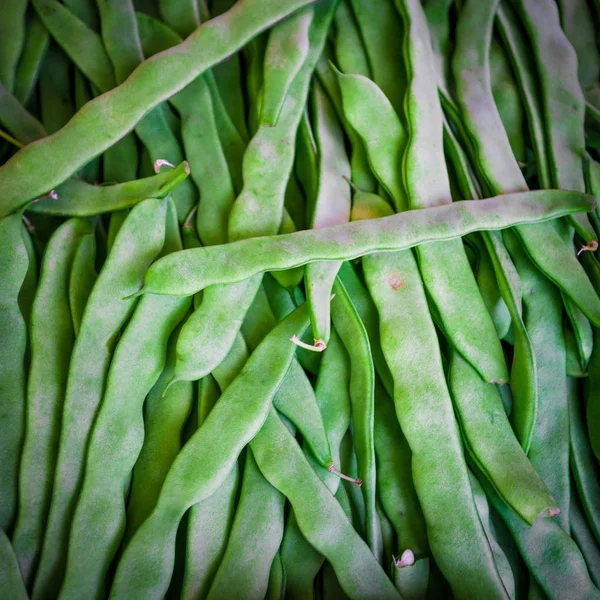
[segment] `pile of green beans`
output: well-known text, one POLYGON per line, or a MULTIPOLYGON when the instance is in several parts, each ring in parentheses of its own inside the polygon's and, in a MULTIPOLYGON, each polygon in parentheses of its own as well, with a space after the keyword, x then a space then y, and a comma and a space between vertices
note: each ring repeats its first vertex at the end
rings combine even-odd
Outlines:
POLYGON ((600 208, 600 1, 591 0, 1 0, 0 5, 0 599, 367 600, 600 600, 600 208))

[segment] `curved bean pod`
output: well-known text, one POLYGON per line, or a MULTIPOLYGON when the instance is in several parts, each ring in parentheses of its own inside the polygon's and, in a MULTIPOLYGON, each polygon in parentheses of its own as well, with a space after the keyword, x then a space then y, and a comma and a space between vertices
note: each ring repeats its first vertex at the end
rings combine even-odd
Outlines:
POLYGON ((402 45, 404 34, 402 22, 395 8, 393 0, 383 0, 378 3, 377 10, 372 10, 372 5, 366 0, 349 0, 361 34, 364 41, 366 51, 374 81, 390 101, 397 114, 402 114, 405 90, 405 75, 402 62, 399 58, 404 54, 402 45), (390 60, 390 56, 396 56, 398 60, 390 60))
POLYGON ((159 7, 160 13, 164 21, 171 27, 183 38, 188 36, 200 25, 201 21, 200 12, 198 4, 195 0, 184 0, 183 2, 179 0, 159 0, 159 7))
MULTIPOLYGON (((497 5, 497 0, 486 2, 468 1, 461 13, 457 30, 457 43, 453 61, 453 68, 457 86, 457 93, 465 126, 477 157, 476 167, 488 193, 511 192, 528 189, 525 180, 513 156, 507 136, 497 111, 489 84, 487 57, 489 52, 494 13, 497 5), (474 44, 473 31, 480 31, 483 25, 486 35, 478 35, 474 44)), ((571 299, 593 323, 597 323, 598 299, 572 251, 554 228, 544 225, 528 228, 517 228, 517 232, 526 251, 537 267, 571 299)))
MULTIPOLYGON (((162 298, 155 296, 139 303, 121 337, 112 358, 101 406, 93 426, 87 451, 83 481, 70 526, 66 568, 59 598, 102 598, 104 591, 105 577, 119 545, 125 526, 125 488, 143 443, 143 404, 147 394, 155 383, 164 367, 168 340, 172 332, 189 308, 190 299, 162 298), (94 539, 93 548, 88 544, 91 531, 94 539)), ((171 207, 172 220, 176 219, 174 207, 171 207)), ((166 239, 166 244, 172 244, 175 240, 166 239)), ((181 241, 177 240, 174 247, 181 246, 181 241)), ((175 233, 179 236, 175 221, 175 233)))
MULTIPOLYGON (((285 497, 264 478, 257 465, 250 448, 247 453, 239 499, 225 552, 207 596, 207 600, 216 600, 240 597, 259 600, 264 598, 267 590, 271 566, 281 543, 284 529, 284 509, 285 497), (249 539, 255 540, 254 544, 248 544, 249 539)), ((278 395, 285 384, 286 378, 278 395)))
POLYGON ((24 360, 27 341, 26 324, 18 303, 18 297, 28 269, 29 259, 24 239, 25 232, 20 215, 14 215, 0 220, 0 279, 2 283, 0 297, 0 370, 0 411, 2 427, 0 449, 0 496, 3 500, 0 506, 0 529, 6 532, 12 528, 17 511, 17 499, 19 460, 23 435, 25 411, 26 377, 24 360))
POLYGON ((96 239, 94 235, 86 235, 79 242, 74 256, 69 279, 69 303, 74 332, 76 336, 78 335, 86 304, 92 289, 97 279, 97 274, 95 269, 96 251, 96 239))
POLYGON ((14 89, 14 96, 24 105, 26 105, 36 84, 42 62, 50 40, 48 31, 34 11, 28 18, 26 29, 26 38, 17 68, 14 89))
POLYGON ((127 501, 125 525, 123 540, 126 545, 137 529, 154 508, 167 472, 181 448, 182 429, 192 407, 194 396, 193 385, 189 382, 178 382, 165 391, 172 377, 175 364, 175 346, 181 326, 180 324, 169 341, 165 368, 149 393, 144 404, 144 437, 142 446, 132 471, 131 487, 127 501))
MULTIPOLYGON (((414 484, 424 515, 431 552, 457 597, 479 597, 508 598, 475 507, 458 429, 444 375, 438 341, 415 260, 410 253, 378 254, 362 258, 367 285, 379 312, 382 349, 394 380, 394 400, 397 416, 412 452, 412 471, 414 484), (440 491, 439 480, 452 478, 453 486, 440 491), (430 367, 424 371, 423 364, 430 367)), ((408 213, 422 213, 425 209, 408 213)))
POLYGON ((181 90, 201 73, 241 47, 250 39, 293 11, 309 4, 310 0, 241 0, 230 11, 202 25, 186 40, 172 50, 160 54, 142 63, 123 84, 95 99, 80 110, 76 118, 55 135, 21 150, 0 168, 0 186, 4 191, 0 205, 0 217, 4 217, 30 200, 47 193, 96 156, 111 146, 128 132, 154 107, 181 90), (90 139, 88 131, 100 131, 100 122, 102 133, 90 139), (30 173, 38 173, 37 181, 32 180, 30 173), (45 168, 52 163, 53 169, 45 168))
POLYGON ((591 578, 596 587, 600 588, 600 548, 597 543, 593 534, 588 525, 585 514, 578 498, 574 494, 571 499, 570 510, 570 520, 571 534, 578 546, 585 560, 591 578))
POLYGON ((568 395, 570 428, 570 455, 571 469, 590 528, 593 532, 600 545, 600 484, 597 478, 594 457, 587 435, 587 430, 583 415, 583 411, 578 392, 578 384, 576 380, 570 380, 571 391, 568 395))
MULTIPOLYGON (((403 159, 403 174, 410 210, 451 203, 450 184, 443 152, 443 121, 433 64, 433 55, 425 16, 419 0, 396 0, 406 31, 405 45, 407 88, 405 110, 408 123, 408 138, 403 159)), ((474 366, 486 382, 508 382, 508 372, 501 344, 480 293, 461 242, 455 241, 446 244, 419 246, 416 251, 421 276, 432 300, 437 309, 442 326, 454 347, 474 366), (467 321, 463 320, 462 315, 468 315, 467 321)))
POLYGON ((176 458, 166 478, 155 509, 134 535, 120 561, 110 594, 110 598, 126 598, 143 593, 147 598, 161 598, 167 590, 173 568, 176 531, 182 516, 190 506, 210 496, 225 480, 245 445, 256 435, 266 419, 272 400, 287 372, 296 348, 289 340, 292 335, 301 335, 308 323, 306 308, 300 308, 278 325, 263 341, 247 362, 238 376, 223 395, 202 426, 190 439, 176 458), (199 455, 205 458, 202 470, 196 469, 199 455), (225 423, 230 434, 222 436, 225 423), (161 555, 160 564, 154 559, 161 555))
MULTIPOLYGON (((351 203, 350 185, 346 182, 350 176, 350 166, 346 153, 343 133, 332 106, 319 84, 315 82, 313 92, 314 116, 314 128, 318 151, 318 188, 310 223, 311 229, 319 229, 347 223, 350 217, 351 203)), ((331 291, 341 263, 337 262, 308 264, 305 268, 305 287, 311 315, 311 320, 315 344, 319 341, 328 344, 331 328, 330 305, 331 291)))
POLYGON ((250 445, 260 469, 267 480, 290 500, 301 532, 314 547, 332 563, 344 591, 352 598, 400 598, 398 594, 367 546, 354 531, 328 488, 323 484, 307 462, 292 435, 272 407, 264 424, 250 445))
POLYGON ((341 92, 345 117, 364 143, 371 168, 378 179, 392 198, 397 212, 405 211, 408 203, 401 176, 401 170, 397 168, 401 162, 407 139, 405 130, 391 103, 377 85, 365 77, 358 75, 345 75, 336 70, 337 77, 341 92))
POLYGON ((27 389, 25 432, 19 470, 19 510, 12 541, 22 575, 27 586, 31 585, 42 543, 45 517, 50 503, 57 445, 60 432, 60 417, 74 338, 73 326, 69 302, 69 280, 79 243, 85 239, 92 238, 90 224, 84 220, 72 219, 63 224, 51 237, 44 252, 39 281, 32 310, 30 336, 31 356, 27 389))
POLYGON ((351 397, 354 445, 356 450, 359 477, 362 482, 361 488, 365 505, 366 540, 375 557, 380 558, 382 541, 377 519, 375 502, 376 486, 375 451, 373 430, 374 426, 374 394, 375 386, 373 362, 368 338, 365 328, 349 298, 342 282, 337 278, 333 288, 336 295, 332 303, 332 316, 336 330, 340 336, 349 355, 351 363, 350 397, 351 397))
POLYGON ((534 469, 519 444, 509 424, 499 391, 495 386, 487 384, 480 379, 469 364, 457 353, 453 351, 450 363, 449 379, 453 400, 462 434, 468 449, 477 465, 482 470, 504 502, 528 523, 533 524, 538 517, 547 517, 557 515, 560 511, 544 482, 534 469))
POLYGON ((121 299, 139 281, 149 265, 159 252, 164 243, 166 201, 150 199, 132 209, 118 235, 89 298, 71 358, 63 409, 61 430, 51 503, 39 566, 34 584, 33 598, 55 598, 59 588, 65 563, 69 528, 76 498, 82 482, 85 452, 91 428, 101 400, 105 381, 118 333, 133 311, 136 302, 121 299))
MULTIPOLYGON (((213 284, 238 282, 268 270, 282 270, 321 260, 348 260, 376 252, 396 251, 410 248, 416 245, 461 237, 474 231, 502 229, 520 224, 534 223, 559 217, 574 211, 590 209, 595 203, 591 197, 579 193, 560 191, 537 191, 504 195, 479 201, 461 201, 438 207, 406 212, 379 219, 355 222, 322 230, 299 231, 291 234, 243 240, 225 245, 186 250, 158 260, 148 271, 144 286, 140 293, 158 293, 176 295, 190 295, 213 284)), ((600 323, 600 300, 592 289, 598 306, 596 322, 600 323)), ((571 270, 563 274, 565 279, 571 279, 571 270)), ((541 226, 529 224, 528 228, 541 226)))
POLYGON ((131 207, 145 199, 152 198, 164 198, 182 181, 187 178, 190 172, 188 164, 184 161, 176 167, 146 178, 105 186, 92 185, 77 178, 72 178, 55 189, 56 197, 47 197, 28 205, 26 210, 30 212, 68 216, 78 216, 83 217, 123 210, 131 207))
POLYGON ((55 0, 31 0, 38 15, 52 36, 69 56, 78 55, 77 65, 90 81, 100 90, 109 90, 115 86, 115 77, 112 66, 104 48, 100 35, 92 30, 64 5, 55 0), (85 44, 86 51, 82 53, 77 53, 82 44, 85 44))
POLYGON ((277 122, 286 98, 295 77, 299 72, 308 56, 310 47, 309 38, 309 32, 314 14, 312 7, 307 7, 277 25, 270 31, 265 51, 261 110, 260 121, 261 126, 275 126, 277 122))

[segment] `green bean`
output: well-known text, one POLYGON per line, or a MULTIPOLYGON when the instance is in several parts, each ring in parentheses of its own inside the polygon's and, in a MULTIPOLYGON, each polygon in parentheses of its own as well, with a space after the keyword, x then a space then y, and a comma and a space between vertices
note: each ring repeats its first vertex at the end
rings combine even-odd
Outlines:
POLYGON ((400 557, 407 548, 413 552, 416 560, 414 565, 399 569, 393 567, 396 586, 403 597, 424 597, 418 590, 426 589, 429 576, 429 550, 423 514, 415 490, 411 473, 411 455, 409 446, 397 420, 393 402, 381 387, 376 384, 375 391, 375 409, 374 434, 377 463, 377 488, 383 511, 394 530, 398 541, 392 551, 400 557), (416 587, 416 593, 411 593, 416 587))
POLYGON ((284 509, 285 497, 266 480, 259 470, 251 450, 247 452, 240 495, 226 549, 207 596, 209 600, 238 597, 257 598, 264 598, 267 590, 270 569, 282 539, 284 527, 284 509), (250 539, 254 540, 254 544, 247 544, 250 539))
POLYGON ((161 173, 142 179, 111 185, 101 186, 89 184, 77 178, 72 178, 56 188, 53 195, 28 205, 27 210, 31 212, 67 216, 90 216, 127 209, 148 198, 164 198, 182 181, 188 177, 190 170, 188 165, 185 161, 173 169, 166 170, 161 173))
MULTIPOLYGON (((350 217, 351 203, 350 188, 346 180, 350 177, 350 165, 346 153, 342 129, 335 116, 333 108, 327 98, 323 89, 315 82, 313 95, 315 134, 318 150, 318 188, 310 224, 311 228, 318 229, 347 223, 350 217)), ((333 285, 341 264, 340 262, 308 264, 305 269, 305 286, 311 314, 311 320, 315 344, 322 342, 328 344, 331 329, 330 310, 330 298, 333 285)))
MULTIPOLYGON (((358 534, 364 539, 366 538, 365 525, 366 509, 363 495, 360 489, 355 482, 348 480, 343 480, 338 488, 338 492, 343 488, 344 501, 347 506, 343 509, 358 534)), ((354 447, 354 439, 352 423, 340 445, 340 465, 343 472, 352 478, 358 480, 358 465, 357 456, 354 447)), ((379 553, 375 555, 381 564, 379 553)), ((339 499, 340 504, 344 503, 339 499)))
MULTIPOLYGON (((272 275, 280 285, 292 295, 297 287, 301 282, 304 276, 304 269, 300 267, 291 270, 276 272, 272 275)), ((285 205, 284 206, 281 225, 279 231, 280 234, 295 233, 298 229, 285 205)), ((290 188, 290 182, 293 182, 295 179, 293 174, 291 174, 286 191, 285 201, 287 202, 290 188)), ((305 207, 301 205, 300 210, 305 207)))
MULTIPOLYGON (((74 92, 75 100, 75 109, 78 110, 93 98, 92 97, 87 81, 82 73, 78 69, 75 72, 74 92)), ((101 173, 101 157, 96 157, 81 169, 78 174, 83 180, 89 183, 96 183, 100 181, 101 173)))
POLYGON ((449 12, 454 0, 427 0, 424 4, 424 9, 431 38, 432 49, 434 52, 434 60, 436 64, 440 80, 439 85, 445 89, 448 85, 450 67, 448 57, 450 55, 449 48, 451 47, 450 34, 450 23, 449 12))
POLYGON ((69 303, 74 332, 76 336, 78 335, 85 308, 88 298, 97 278, 97 274, 95 269, 96 251, 96 239, 94 235, 86 235, 79 242, 73 258, 69 280, 69 303))
MULTIPOLYGON (((224 482, 211 496, 193 506, 190 510, 188 525, 186 562, 183 585, 182 598, 205 598, 224 554, 236 507, 237 493, 240 477, 240 471, 236 463, 224 482)), ((214 378, 208 376, 202 380, 198 406, 198 421, 201 426, 218 399, 219 391, 214 378)), ((226 375, 233 380, 242 368, 247 356, 243 339, 239 336, 244 352, 243 362, 239 365, 235 360, 228 366, 226 375)), ((231 351, 224 363, 232 356, 231 351)))
POLYGON ((584 377, 588 375, 587 370, 582 368, 579 358, 577 343, 574 332, 563 326, 563 333, 565 341, 566 358, 567 376, 572 377, 584 377))
MULTIPOLYGON (((393 381, 382 352, 379 337, 379 317, 375 306, 364 284, 360 279, 349 262, 344 262, 340 270, 339 276, 367 332, 375 369, 388 394, 393 395, 393 381)), ((359 194, 357 193, 354 198, 355 204, 359 194)))
MULTIPOLYGON (((323 356, 323 361, 317 379, 315 394, 323 419, 334 464, 340 465, 339 449, 341 441, 348 428, 351 414, 351 403, 349 395, 350 375, 350 367, 349 358, 339 337, 334 330, 327 351, 323 356)), ((304 597, 312 589, 314 580, 323 561, 322 557, 306 540, 301 533, 293 513, 288 517, 281 550, 281 555, 286 574, 286 596, 292 599, 304 597)), ((339 488, 340 478, 319 465, 314 464, 315 471, 333 493, 339 488)), ((310 455, 305 445, 303 451, 310 464, 315 462, 310 455)))
POLYGON ((585 560, 591 579, 596 587, 600 587, 600 549, 590 529, 580 502, 576 494, 572 494, 570 508, 570 519, 571 533, 573 538, 577 544, 585 560))
POLYGON ((347 594, 354 598, 399 598, 398 594, 371 553, 368 547, 353 530, 328 488, 321 482, 304 458, 292 435, 278 417, 272 407, 265 423, 250 445, 259 467, 266 479, 290 500, 301 532, 314 547, 332 563, 339 581, 347 594))
POLYGON ((378 4, 378 10, 374 12, 368 0, 350 0, 350 4, 356 18, 364 43, 374 81, 387 97, 398 114, 402 114, 405 90, 405 75, 401 60, 390 60, 390 56, 402 57, 404 33, 401 19, 396 10, 392 0, 384 0, 378 4))
POLYGON ((33 306, 30 331, 31 359, 27 389, 25 431, 19 471, 19 510, 12 539, 22 575, 27 586, 31 584, 41 548, 45 515, 49 507, 56 455, 56 447, 60 430, 60 417, 74 335, 69 300, 69 279, 79 242, 90 237, 91 227, 85 220, 74 219, 68 221, 58 228, 49 241, 44 254, 39 283, 33 306))
MULTIPOLYGON (((229 221, 229 237, 254 237, 262 232, 275 233, 279 230, 284 203, 285 185, 293 160, 293 145, 285 141, 294 135, 298 124, 300 110, 295 103, 302 107, 308 91, 308 84, 314 63, 323 45, 332 10, 328 2, 320 5, 311 32, 311 45, 310 56, 297 77, 290 91, 287 103, 276 127, 261 127, 252 140, 244 157, 244 189, 233 205, 229 221), (279 156, 277 168, 273 168, 272 157, 265 161, 265 152, 268 147, 279 156)), ((254 277, 233 286, 215 288, 207 292, 200 307, 188 322, 182 333, 178 350, 180 366, 176 367, 176 378, 199 378, 210 372, 224 357, 230 349, 241 322, 260 286, 261 277, 254 277), (212 323, 221 326, 216 336, 204 337, 202 330, 207 332, 214 331, 212 323), (198 345, 207 349, 208 358, 196 351, 198 345), (210 323, 206 320, 205 315, 210 315, 210 323), (214 350, 218 343, 219 351, 214 350)))
POLYGON ((402 124, 392 105, 380 88, 370 80, 360 75, 345 75, 337 71, 337 77, 343 100, 344 114, 350 124, 364 142, 370 166, 378 179, 392 199, 397 213, 407 209, 407 200, 402 181, 401 172, 396 166, 401 163, 406 141, 406 133, 402 124))
POLYGON ((26 350, 27 338, 26 324, 18 304, 18 296, 27 272, 29 260, 25 244, 23 227, 20 215, 14 215, 0 220, 0 279, 3 283, 1 287, 0 304, 2 308, 0 323, 0 357, 0 411, 2 427, 0 450, 0 496, 3 500, 0 507, 0 528, 5 532, 11 530, 17 511, 18 475, 20 455, 23 435, 25 412, 26 377, 24 359, 26 350))
POLYGON ((374 370, 368 337, 365 328, 349 298, 343 284, 338 278, 334 285, 335 298, 332 304, 332 317, 336 328, 350 357, 351 368, 350 394, 352 406, 352 418, 354 430, 354 441, 358 463, 358 469, 366 510, 366 540, 373 554, 379 559, 381 551, 381 540, 376 517, 375 499, 376 487, 375 452, 373 429, 374 425, 374 370))
POLYGON ((362 75, 366 77, 370 77, 370 69, 368 60, 357 23, 347 0, 342 0, 339 4, 335 14, 334 21, 336 33, 335 42, 335 51, 336 59, 342 71, 348 73, 362 75))
POLYGON ((28 595, 20 573, 18 563, 9 539, 4 531, 0 530, 0 593, 2 597, 9 598, 16 600, 28 600, 28 595))
POLYGON ((288 0, 265 4, 264 0, 259 0, 260 10, 256 8, 258 0, 245 0, 225 14, 201 26, 185 41, 173 50, 163 53, 145 62, 121 85, 87 104, 69 124, 54 136, 22 150, 0 168, 0 185, 4 191, 0 205, 0 217, 4 217, 31 199, 42 196, 133 129, 147 112, 182 89, 202 72, 241 47, 252 37, 295 10, 308 4, 310 0, 288 0), (22 165, 27 165, 27 176, 21 175, 22 165), (32 172, 38 175, 35 182, 30 176, 32 172), (52 162, 53 170, 45 168, 52 162), (99 132, 90 138, 89 132, 99 132))
POLYGON ((144 407, 144 439, 132 472, 131 490, 127 501, 124 540, 125 544, 129 541, 135 532, 154 508, 167 473, 182 446, 182 432, 184 424, 191 411, 194 393, 191 382, 180 382, 172 386, 165 392, 166 387, 172 376, 175 363, 175 347, 181 324, 170 337, 165 368, 147 396, 144 407))
MULTIPOLYGON (((425 15, 417 0, 396 0, 407 34, 405 45, 407 85, 405 109, 409 132, 403 163, 404 180, 410 209, 420 209, 451 202, 450 187, 443 154, 443 122, 432 65, 433 59, 425 15)), ((484 380, 491 382, 505 382, 509 378, 501 345, 476 283, 461 242, 457 240, 449 244, 419 246, 416 250, 420 272, 430 297, 437 309, 442 326, 454 347, 474 366, 484 380), (468 313, 468 324, 460 315, 468 313)))
POLYGON ((160 13, 164 21, 183 38, 191 34, 200 24, 199 6, 195 0, 186 0, 183 2, 175 0, 159 0, 159 7, 160 13))
POLYGON ((160 598, 167 589, 173 566, 175 536, 180 519, 189 507, 210 496, 225 480, 245 445, 254 437, 264 422, 272 400, 286 374, 296 348, 289 340, 292 334, 300 335, 308 323, 306 308, 300 308, 277 326, 263 341, 247 362, 241 372, 223 395, 202 426, 190 439, 176 458, 166 478, 154 510, 134 535, 120 561, 111 591, 111 598, 129 597, 133 594, 160 598), (197 470, 198 456, 204 456, 203 469, 197 470), (223 436, 224 423, 229 431, 227 436, 223 436), (155 556, 161 556, 160 564, 156 563, 155 556))
POLYGON ((2 19, 0 26, 0 84, 11 92, 14 88, 16 71, 18 62, 25 42, 26 32, 26 18, 27 0, 9 0, 3 4, 2 19))
POLYGON ((580 362, 583 369, 587 368, 593 348, 593 331, 589 321, 577 307, 567 298, 563 296, 563 301, 566 312, 572 324, 577 344, 577 348, 580 362))
POLYGON ((298 178, 306 197, 306 212, 308 221, 317 195, 317 150, 314 135, 307 110, 304 110, 298 128, 296 139, 296 145, 295 149, 296 153, 295 167, 298 178))
MULTIPOLYGON (((219 98, 222 98, 222 104, 226 114, 243 140, 247 141, 249 136, 246 118, 245 94, 242 88, 243 81, 242 62, 242 51, 229 56, 226 60, 216 64, 211 71, 214 75, 215 85, 219 98)), ((211 7, 211 18, 218 16, 231 8, 235 4, 234 0, 214 0, 211 7)), ((267 32, 250 41, 249 45, 244 50, 266 44, 267 32)), ((262 57, 263 47, 262 49, 260 60, 253 64, 252 70, 256 69, 255 73, 259 75, 263 64, 262 57)), ((249 97, 254 97, 249 88, 249 97)))
MULTIPOLYGON (((38 261, 37 252, 42 250, 43 246, 40 240, 34 240, 32 236, 36 233, 35 229, 30 226, 26 225, 23 234, 23 239, 28 258, 28 266, 17 298, 19 307, 27 328, 29 328, 31 320, 31 314, 35 295, 38 283, 38 261)), ((29 359, 29 348, 27 348, 25 357, 26 367, 28 367, 29 359)), ((52 235, 54 227, 50 225, 48 233, 48 238, 52 235)))
POLYGON ((65 562, 68 531, 76 497, 82 482, 85 452, 91 428, 102 396, 106 375, 119 330, 131 314, 136 302, 121 300, 128 290, 135 285, 162 247, 164 239, 166 202, 162 200, 149 199, 133 208, 119 233, 89 298, 70 362, 62 418, 62 423, 51 502, 40 562, 34 585, 33 598, 54 597, 58 591, 65 562))
POLYGON ((270 32, 265 52, 260 126, 275 126, 295 77, 308 57, 310 48, 309 33, 314 14, 312 7, 308 7, 274 27, 270 32))
POLYGON ((113 245, 117 235, 126 219, 129 213, 129 209, 123 209, 125 210, 116 211, 110 214, 110 219, 109 226, 107 234, 107 239, 106 243, 107 247, 107 254, 109 253, 113 245))
POLYGON ((594 457, 587 435, 583 412, 579 396, 577 380, 570 379, 568 396, 570 429, 570 455, 571 469, 589 525, 599 544, 600 542, 600 484, 597 478, 594 457))
MULTIPOLYGON (((490 548, 476 511, 458 431, 443 370, 439 346, 414 258, 409 253, 398 253, 388 255, 376 254, 362 259, 366 282, 379 313, 382 348, 394 380, 394 400, 398 419, 412 452, 412 470, 414 485, 424 514, 431 551, 457 597, 507 597, 490 548), (439 480, 453 480, 452 488, 439 488, 439 480)), ((423 213, 424 209, 407 213, 423 213)))
POLYGON ((515 79, 510 66, 506 52, 498 40, 492 39, 490 50, 490 68, 492 92, 508 137, 515 158, 520 162, 525 162, 525 142, 523 126, 524 122, 524 111, 515 79))
MULTIPOLYGON (((265 271, 282 270, 316 261, 329 260, 348 260, 371 253, 402 250, 421 244, 451 239, 484 229, 501 229, 519 224, 534 223, 558 217, 575 210, 587 210, 594 204, 590 197, 580 193, 560 191, 536 191, 506 195, 488 200, 456 202, 450 205, 405 212, 375 220, 355 222, 322 230, 312 230, 271 237, 248 239, 225 245, 185 250, 159 260, 149 269, 142 292, 180 295, 194 294, 201 289, 217 283, 233 283, 265 271)), ((600 323, 600 314, 592 322, 600 323)))
POLYGON ((542 188, 551 188, 550 168, 539 95, 539 84, 535 75, 535 71, 527 40, 523 34, 522 29, 511 6, 503 2, 498 7, 496 18, 496 23, 514 70, 526 115, 530 141, 535 154, 538 178, 542 188))
MULTIPOLYGON (((240 193, 243 187, 243 179, 242 175, 243 159, 247 144, 247 133, 245 137, 239 133, 240 122, 244 115, 241 109, 233 114, 240 114, 237 126, 234 123, 225 105, 218 87, 213 71, 210 70, 205 72, 204 76, 206 77, 211 93, 217 127, 230 170, 232 179, 236 193, 240 193)), ((217 66, 225 64, 220 62, 217 66)))
POLYGON ((489 504, 484 491, 481 485, 471 471, 469 471, 469 477, 478 514, 483 526, 491 548, 498 570, 508 594, 510 598, 516 598, 516 584, 513 572, 510 564, 506 556, 496 538, 495 529, 490 517, 490 513, 489 504))
POLYGON ((533 348, 538 392, 536 416, 528 450, 529 459, 546 484, 562 513, 558 519, 568 532, 569 490, 568 446, 569 438, 568 409, 567 405, 566 354, 562 330, 561 299, 556 289, 534 266, 517 240, 516 235, 507 233, 505 238, 522 282, 524 322, 533 348))
POLYGON ((234 203, 229 220, 229 239, 236 240, 263 235, 273 235, 277 233, 280 226, 287 182, 293 166, 294 148, 293 144, 306 100, 311 76, 315 65, 322 50, 333 14, 333 5, 330 0, 316 6, 310 33, 310 47, 308 55, 292 84, 287 95, 276 127, 260 127, 250 142, 244 158, 244 188, 234 203), (273 169, 273 160, 277 158, 277 168, 273 169))
POLYGON ((24 105, 28 103, 38 78, 41 65, 49 43, 49 33, 35 12, 31 11, 27 16, 26 33, 25 41, 17 68, 15 79, 14 92, 15 97, 24 105))
MULTIPOLYGON (((119 545, 125 526, 125 497, 123 493, 143 442, 142 408, 145 397, 157 380, 164 366, 168 339, 173 330, 188 310, 189 300, 172 299, 166 302, 155 296, 139 303, 115 349, 102 402, 91 433, 85 464, 85 474, 72 518, 70 529, 66 569, 60 593, 60 598, 103 597, 105 577, 119 545), (93 548, 89 547, 89 532, 93 532, 95 542, 93 548), (132 361, 140 368, 131 370, 132 361)), ((163 253, 181 247, 175 210, 171 203, 168 213, 167 236, 163 253)))
POLYGON ((321 571, 321 597, 325 600, 345 600, 348 598, 341 586, 333 568, 329 562, 325 562, 321 571))
POLYGON ((475 462, 505 503, 528 523, 532 525, 539 516, 545 517, 557 515, 560 510, 540 476, 536 473, 516 439, 505 413, 498 388, 486 384, 478 378, 472 367, 454 351, 451 359, 449 377, 453 400, 462 435, 468 450, 475 462), (497 460, 501 454, 503 460, 497 460))
MULTIPOLYGON (((453 65, 456 81, 465 83, 457 86, 461 108, 470 137, 477 150, 477 167, 488 191, 495 193, 527 189, 525 181, 513 157, 507 137, 498 115, 489 87, 486 83, 487 63, 487 50, 491 37, 492 19, 496 4, 495 0, 488 3, 467 2, 458 23, 457 49, 454 55, 453 65), (481 23, 485 23, 486 35, 477 37, 477 52, 473 51, 473 30, 481 30, 481 23), (475 79, 482 84, 478 86, 473 84, 474 79, 469 75, 468 82, 461 79, 474 72, 480 75, 475 79), (482 112, 482 105, 487 108, 482 112)), ((596 319, 593 313, 597 298, 590 296, 591 288, 589 281, 582 272, 572 252, 555 229, 541 224, 531 228, 517 228, 517 232, 527 252, 537 267, 561 289, 582 311, 594 323, 596 319)))
MULTIPOLYGON (((351 179, 356 186, 365 191, 375 192, 377 186, 377 182, 370 169, 365 148, 362 141, 345 117, 342 107, 342 99, 337 78, 329 62, 332 57, 328 58, 327 46, 316 66, 315 70, 318 78, 335 107, 338 117, 342 122, 345 132, 350 142, 351 148, 350 160, 351 164, 351 179)), ((340 63, 341 68, 346 71, 353 68, 353 63, 343 59, 340 63)), ((339 14, 339 5, 335 14, 339 14)))
POLYGON ((552 599, 567 598, 592 600, 600 598, 600 593, 591 580, 584 560, 575 543, 554 519, 539 519, 530 527, 512 512, 499 498, 483 477, 478 477, 489 499, 507 525, 532 576, 532 582, 540 586, 543 593, 536 597, 547 597, 552 599))
POLYGON ((0 85, 0 123, 15 136, 18 141, 25 145, 37 140, 47 135, 46 131, 41 123, 27 111, 22 106, 18 99, 0 85))
POLYGON ((72 57, 81 44, 85 44, 86 52, 78 54, 77 61, 78 66, 90 81, 100 89, 105 90, 113 88, 115 84, 115 79, 112 66, 106 54, 100 36, 91 29, 65 6, 55 0, 31 0, 41 20, 52 36, 68 55, 72 57))

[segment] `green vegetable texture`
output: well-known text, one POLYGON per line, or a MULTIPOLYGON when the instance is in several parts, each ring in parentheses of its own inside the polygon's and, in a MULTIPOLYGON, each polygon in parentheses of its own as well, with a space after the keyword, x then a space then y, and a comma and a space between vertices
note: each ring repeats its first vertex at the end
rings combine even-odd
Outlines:
POLYGON ((0 12, 0 598, 44 600, 224 600, 392 600, 600 600, 600 197, 600 1, 584 0, 3 0, 0 12))

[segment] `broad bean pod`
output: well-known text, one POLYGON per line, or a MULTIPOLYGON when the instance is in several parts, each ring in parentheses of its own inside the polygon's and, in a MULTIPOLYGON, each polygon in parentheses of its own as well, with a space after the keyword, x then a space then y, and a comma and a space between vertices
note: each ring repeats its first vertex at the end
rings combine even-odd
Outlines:
MULTIPOLYGON (((421 244, 452 239, 480 230, 495 230, 528 223, 539 223, 528 227, 540 227, 539 222, 563 216, 572 212, 590 210, 596 202, 593 198, 582 193, 559 191, 535 191, 523 193, 508 194, 475 202, 461 201, 438 207, 406 212, 375 220, 359 221, 322 230, 312 230, 283 235, 243 240, 225 245, 186 250, 161 259, 152 265, 147 274, 144 287, 139 293, 158 293, 174 295, 190 295, 213 284, 239 282, 265 271, 282 270, 321 260, 348 260, 372 253, 403 250, 421 244)), ((591 302, 598 314, 593 321, 600 324, 600 299, 592 289, 591 302)), ((562 271, 561 280, 571 279, 572 271, 562 271)), ((584 287, 592 287, 586 277, 584 287)))

